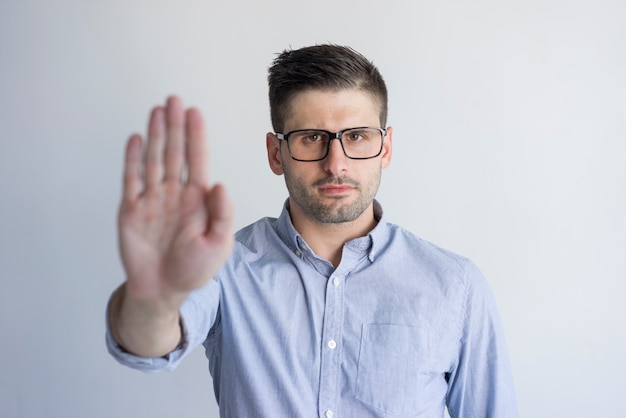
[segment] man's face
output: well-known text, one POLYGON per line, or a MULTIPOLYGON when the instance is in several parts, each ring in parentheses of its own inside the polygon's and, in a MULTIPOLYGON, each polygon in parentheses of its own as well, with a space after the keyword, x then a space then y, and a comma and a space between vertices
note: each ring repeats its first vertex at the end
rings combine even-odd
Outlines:
MULTIPOLYGON (((289 155, 287 144, 279 140, 271 132, 267 136, 268 156, 271 168, 275 174, 284 174, 289 193, 292 216, 301 214, 310 220, 322 223, 342 223, 355 221, 362 216, 372 216, 370 210, 380 183, 381 169, 389 165, 391 157, 391 127, 387 135, 384 139, 383 152, 377 157, 365 160, 354 160, 346 157, 338 140, 333 140, 328 154, 324 160, 312 162, 301 162, 293 160, 289 155)), ((319 90, 310 90, 299 93, 292 99, 289 113, 285 121, 284 133, 302 129, 320 129, 335 132, 350 128, 369 126, 379 128, 379 106, 372 96, 360 90, 350 89, 337 91, 319 90)))

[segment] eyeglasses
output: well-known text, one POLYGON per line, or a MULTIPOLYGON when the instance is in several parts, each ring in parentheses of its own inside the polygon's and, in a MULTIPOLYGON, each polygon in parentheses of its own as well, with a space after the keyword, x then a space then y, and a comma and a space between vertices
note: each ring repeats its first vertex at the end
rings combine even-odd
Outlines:
POLYGON ((291 158, 297 161, 307 162, 320 161, 326 158, 329 152, 331 143, 333 139, 339 140, 345 155, 351 159, 362 160, 374 158, 381 154, 383 146, 383 140, 387 133, 386 129, 382 128, 368 127, 360 127, 347 129, 334 133, 325 130, 313 129, 294 130, 285 134, 281 133, 275 133, 278 139, 286 141, 291 158))

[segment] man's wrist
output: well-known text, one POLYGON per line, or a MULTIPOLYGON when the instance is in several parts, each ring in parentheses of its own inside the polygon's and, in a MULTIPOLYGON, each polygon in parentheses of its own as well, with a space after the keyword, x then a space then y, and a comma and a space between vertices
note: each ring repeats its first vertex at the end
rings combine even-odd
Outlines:
POLYGON ((137 300, 129 296, 124 283, 115 291, 110 300, 108 318, 111 336, 124 351, 144 357, 162 357, 184 344, 184 340, 179 311, 172 306, 158 301, 137 300))

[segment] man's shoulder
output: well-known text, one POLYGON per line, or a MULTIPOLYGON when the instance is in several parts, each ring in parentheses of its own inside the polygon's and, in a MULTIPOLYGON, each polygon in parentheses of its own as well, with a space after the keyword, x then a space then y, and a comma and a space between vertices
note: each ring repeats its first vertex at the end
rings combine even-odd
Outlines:
POLYGON ((263 248, 275 244, 274 242, 278 237, 276 224, 278 220, 277 218, 269 217, 264 217, 238 230, 235 234, 236 247, 249 250, 248 251, 258 252, 263 248))
POLYGON ((252 223, 239 229, 235 234, 235 239, 238 241, 245 241, 253 237, 260 232, 265 232, 269 229, 274 230, 277 218, 273 217, 263 217, 252 223))
POLYGON ((403 252, 410 258, 422 265, 428 265, 436 269, 456 270, 460 273, 465 271, 473 265, 472 261, 466 257, 423 238, 401 226, 388 222, 387 225, 390 239, 388 240, 386 251, 396 252, 403 252))

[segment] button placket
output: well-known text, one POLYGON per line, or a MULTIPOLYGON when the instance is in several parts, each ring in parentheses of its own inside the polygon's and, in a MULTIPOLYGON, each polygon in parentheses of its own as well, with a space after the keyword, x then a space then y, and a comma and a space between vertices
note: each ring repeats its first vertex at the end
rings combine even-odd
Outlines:
POLYGON ((343 306, 343 290, 341 284, 343 276, 339 274, 329 276, 326 287, 326 298, 322 336, 324 343, 321 355, 321 372, 319 406, 320 416, 325 417, 332 417, 334 413, 333 410, 336 405, 337 388, 339 368, 341 363, 340 355, 341 353, 339 349, 342 336, 343 306))
POLYGON ((327 276, 325 307, 322 334, 321 371, 318 415, 322 418, 332 418, 337 410, 337 397, 339 393, 341 381, 340 372, 342 361, 343 321, 345 306, 344 302, 346 277, 359 263, 363 256, 362 252, 344 246, 341 263, 332 273, 327 276))

